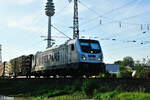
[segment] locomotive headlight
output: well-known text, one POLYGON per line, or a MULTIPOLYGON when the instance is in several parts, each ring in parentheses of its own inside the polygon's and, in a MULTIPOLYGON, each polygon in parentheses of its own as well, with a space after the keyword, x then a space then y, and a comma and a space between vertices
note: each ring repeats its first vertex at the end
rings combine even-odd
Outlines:
POLYGON ((102 61, 103 60, 102 56, 99 56, 97 59, 97 60, 102 61))
POLYGON ((81 55, 82 59, 85 60, 86 60, 86 56, 85 55, 81 55))

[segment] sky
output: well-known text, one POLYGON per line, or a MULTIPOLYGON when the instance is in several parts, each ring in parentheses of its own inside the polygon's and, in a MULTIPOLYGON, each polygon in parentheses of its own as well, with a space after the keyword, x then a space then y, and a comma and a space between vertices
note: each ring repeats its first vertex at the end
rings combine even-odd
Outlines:
MULTIPOLYGON (((131 56, 135 60, 140 60, 140 61, 144 58, 150 58, 150 13, 150 0, 79 0, 78 4, 79 8, 79 30, 80 38, 84 38, 100 40, 99 41, 101 45, 104 57, 104 63, 113 63, 114 61, 121 60, 127 56, 131 56)), ((23 55, 34 54, 38 51, 42 51, 46 50, 47 42, 43 40, 46 39, 42 36, 47 36, 48 24, 48 18, 45 14, 45 7, 47 0, 0 0, 0 43, 2 46, 2 57, 3 61, 7 61, 13 58, 23 55)), ((68 0, 53 0, 55 7, 55 14, 52 18, 52 25, 56 27, 68 36, 72 38, 73 34, 72 25, 73 27, 73 2, 69 3, 68 0)), ((52 37, 55 41, 55 45, 59 45, 63 43, 69 39, 53 28, 52 29, 52 37)))

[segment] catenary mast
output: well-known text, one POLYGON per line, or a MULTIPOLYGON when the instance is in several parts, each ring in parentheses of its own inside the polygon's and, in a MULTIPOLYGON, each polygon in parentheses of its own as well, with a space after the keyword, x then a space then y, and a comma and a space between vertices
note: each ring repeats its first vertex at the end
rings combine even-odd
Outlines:
POLYGON ((47 48, 50 48, 52 45, 51 41, 52 43, 51 33, 51 18, 55 13, 54 5, 53 0, 47 0, 46 7, 45 5, 46 9, 45 7, 45 13, 48 17, 48 31, 47 44, 47 48))
POLYGON ((78 15, 78 0, 74 0, 74 12, 73 25, 73 39, 78 38, 79 38, 79 28, 78 15))

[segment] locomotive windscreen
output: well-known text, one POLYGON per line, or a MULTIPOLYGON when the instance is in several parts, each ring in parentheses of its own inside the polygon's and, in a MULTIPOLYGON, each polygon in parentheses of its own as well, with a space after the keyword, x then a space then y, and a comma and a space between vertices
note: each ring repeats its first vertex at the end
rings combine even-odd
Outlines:
POLYGON ((98 41, 94 40, 87 40, 81 39, 79 40, 80 44, 80 45, 82 52, 91 53, 100 53, 101 52, 101 48, 98 41))

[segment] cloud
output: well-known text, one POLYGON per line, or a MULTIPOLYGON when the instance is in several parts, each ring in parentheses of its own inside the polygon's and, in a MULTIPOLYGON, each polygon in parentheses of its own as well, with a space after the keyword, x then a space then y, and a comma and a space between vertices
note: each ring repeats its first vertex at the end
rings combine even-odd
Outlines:
POLYGON ((144 6, 141 5, 142 1, 141 3, 142 0, 136 0, 135 3, 127 7, 126 7, 118 12, 114 13, 117 15, 114 17, 113 18, 117 20, 119 19, 120 20, 137 19, 137 17, 143 16, 144 15, 149 12, 150 8, 149 5, 147 7, 146 5, 144 6))
POLYGON ((1 0, 2 3, 6 3, 16 5, 23 5, 30 4, 36 1, 37 0, 1 0))
POLYGON ((44 28, 41 26, 42 25, 37 23, 42 22, 41 19, 36 16, 31 16, 33 15, 29 16, 26 16, 22 17, 12 16, 8 18, 7 18, 6 22, 7 21, 8 28, 17 28, 27 30, 29 31, 40 32, 38 31, 43 32, 45 28, 44 26, 44 28))
MULTIPOLYGON (((73 3, 69 3, 71 4, 66 8, 65 9, 61 14, 64 15, 68 15, 73 14, 74 10, 74 8, 73 10, 74 4, 73 3)), ((91 5, 86 5, 89 7, 87 8, 85 7, 80 4, 79 5, 78 10, 79 8, 79 13, 83 12, 87 10, 89 10, 87 9, 91 7, 91 5)))
MULTIPOLYGON (((13 16, 9 17, 6 21, 7 21, 7 24, 8 28, 21 29, 25 30, 26 31, 31 31, 35 33, 39 33, 45 35, 47 35, 48 22, 46 21, 48 21, 46 17, 45 19, 46 15, 45 17, 41 16, 35 16, 29 15, 31 16, 27 16, 21 17, 13 16)), ((63 36, 63 35, 59 33, 56 29, 52 28, 52 32, 54 36, 63 36)))
POLYGON ((34 2, 36 0, 13 0, 17 2, 17 4, 22 5, 26 4, 30 4, 34 2))

